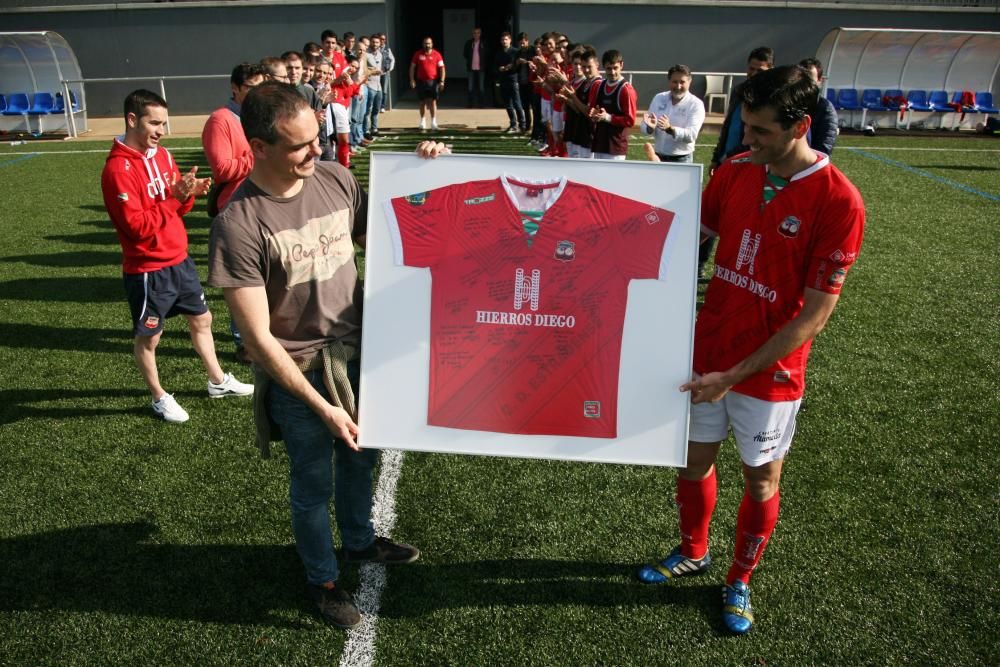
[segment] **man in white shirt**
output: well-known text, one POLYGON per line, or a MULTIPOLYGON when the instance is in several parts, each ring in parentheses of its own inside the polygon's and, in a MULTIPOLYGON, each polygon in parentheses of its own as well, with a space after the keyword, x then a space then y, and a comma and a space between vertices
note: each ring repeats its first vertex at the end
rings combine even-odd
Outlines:
POLYGON ((701 100, 688 92, 691 81, 691 70, 685 65, 678 64, 671 67, 668 71, 670 90, 656 95, 650 104, 641 124, 641 129, 644 134, 653 134, 655 139, 654 149, 661 162, 692 162, 696 140, 705 118, 705 109, 701 100))

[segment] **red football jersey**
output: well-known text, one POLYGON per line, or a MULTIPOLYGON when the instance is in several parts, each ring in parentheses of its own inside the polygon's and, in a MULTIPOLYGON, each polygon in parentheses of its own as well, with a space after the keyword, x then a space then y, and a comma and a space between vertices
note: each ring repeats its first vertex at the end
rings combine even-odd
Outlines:
POLYGON ((437 51, 432 49, 430 53, 426 53, 422 50, 415 52, 410 62, 416 66, 414 74, 417 81, 432 81, 438 79, 440 75, 440 68, 444 65, 443 56, 437 51))
MULTIPOLYGON (((706 233, 719 235, 715 271, 696 322, 694 368, 697 373, 725 371, 749 356, 801 311, 805 288, 839 294, 848 270, 857 257, 862 241, 865 217, 864 204, 855 186, 823 156, 811 167, 798 174, 765 206, 763 196, 767 168, 751 163, 746 153, 723 164, 711 179, 702 199, 702 228, 706 233)), ((734 386, 732 390, 764 400, 783 401, 799 399, 804 392, 806 363, 812 341, 807 342, 769 368, 734 386)))
POLYGON ((428 425, 519 434, 540 434, 616 438, 619 365, 628 286, 631 279, 656 279, 665 276, 666 246, 674 213, 567 180, 540 183, 506 178, 460 183, 386 202, 397 265, 430 268, 432 276, 430 379, 428 425))

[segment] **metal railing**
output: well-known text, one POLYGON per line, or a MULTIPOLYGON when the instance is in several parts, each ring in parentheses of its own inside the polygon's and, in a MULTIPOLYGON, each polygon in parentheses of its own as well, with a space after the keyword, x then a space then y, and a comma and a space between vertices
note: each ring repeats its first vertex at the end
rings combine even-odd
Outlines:
MULTIPOLYGON (((691 73, 692 79, 699 77, 706 78, 710 76, 719 76, 724 77, 723 86, 727 100, 731 98, 735 78, 746 78, 746 72, 715 72, 711 71, 703 72, 693 72, 691 73)), ((667 79, 668 71, 627 70, 622 73, 634 87, 634 76, 658 76, 667 79)))

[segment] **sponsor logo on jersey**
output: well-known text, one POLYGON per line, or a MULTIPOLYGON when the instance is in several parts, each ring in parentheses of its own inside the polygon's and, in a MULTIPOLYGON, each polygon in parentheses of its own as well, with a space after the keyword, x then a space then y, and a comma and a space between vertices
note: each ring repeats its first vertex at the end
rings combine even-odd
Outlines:
POLYGON ((534 268, 531 272, 530 281, 527 277, 523 268, 517 268, 515 272, 515 284, 514 301, 513 306, 515 311, 521 310, 525 302, 528 302, 532 311, 537 311, 539 307, 540 285, 540 270, 534 268))
POLYGON ((760 245, 762 234, 758 233, 751 237, 751 229, 745 229, 743 233, 735 267, 738 272, 743 266, 747 266, 747 271, 750 276, 754 275, 754 264, 760 245))
POLYGON ((830 259, 835 262, 839 263, 848 262, 853 262, 857 256, 857 252, 852 252, 846 253, 839 249, 837 249, 830 255, 830 259))
POLYGON ((554 254, 555 259, 560 261, 567 262, 574 260, 576 256, 575 251, 575 243, 564 240, 557 243, 554 254))
POLYGON ((734 164, 747 163, 751 162, 751 158, 749 156, 733 159, 730 162, 734 164))
POLYGON ((715 268, 715 276, 720 279, 737 287, 748 290, 759 297, 765 299, 771 303, 775 303, 777 298, 776 290, 767 285, 733 270, 717 264, 715 268))
POLYGON ((780 224, 778 228, 779 233, 787 238, 796 238, 802 224, 801 220, 794 216, 787 216, 780 224))
POLYGON ((651 211, 645 215, 646 222, 652 225, 658 223, 660 219, 658 215, 655 211, 651 211))
POLYGON ((118 201, 123 202, 127 202, 129 198, 128 193, 124 192, 117 194, 117 197, 118 201))
POLYGON ((154 316, 148 316, 144 322, 144 326, 149 329, 154 329, 158 326, 159 322, 159 318, 154 316))
POLYGON ((790 381, 791 377, 790 371, 786 370, 779 370, 774 373, 773 378, 774 382, 779 383, 786 383, 790 381))
POLYGON ((495 200, 496 196, 495 194, 491 194, 486 196, 467 199, 464 200, 464 204, 469 205, 475 205, 484 203, 489 202, 495 200))
POLYGON ((601 414, 601 406, 600 401, 584 401, 583 410, 584 416, 587 418, 600 418, 601 414))
POLYGON ((423 192, 405 196, 406 201, 413 206, 421 206, 426 203, 428 196, 428 192, 423 192))
POLYGON ((848 269, 840 267, 832 271, 827 281, 829 286, 834 287, 839 287, 844 283, 848 269))

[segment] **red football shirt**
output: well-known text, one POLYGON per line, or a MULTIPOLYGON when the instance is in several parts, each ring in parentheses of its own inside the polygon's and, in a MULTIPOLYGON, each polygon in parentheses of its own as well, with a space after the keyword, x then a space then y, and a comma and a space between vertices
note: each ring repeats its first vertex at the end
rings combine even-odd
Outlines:
POLYGON ((439 68, 444 65, 443 56, 437 51, 432 49, 429 55, 422 50, 415 52, 412 59, 412 64, 416 65, 415 72, 415 78, 419 81, 432 81, 439 78, 439 68))
MULTIPOLYGON (((864 204, 855 186, 823 156, 811 167, 798 174, 765 206, 763 196, 766 167, 751 164, 746 153, 723 164, 710 181, 702 200, 702 231, 719 236, 715 271, 696 322, 694 368, 697 373, 725 371, 749 356, 801 311, 805 288, 839 294, 848 270, 857 257, 862 241, 865 217, 864 204)), ((769 368, 734 386, 732 390, 764 400, 785 401, 801 398, 805 384, 805 368, 812 341, 807 342, 769 368)))
POLYGON ((665 274, 666 246, 674 213, 567 180, 539 183, 503 178, 462 183, 386 202, 397 265, 430 268, 432 276, 430 379, 428 425, 519 434, 542 434, 616 438, 619 363, 629 280, 662 278, 665 274))

